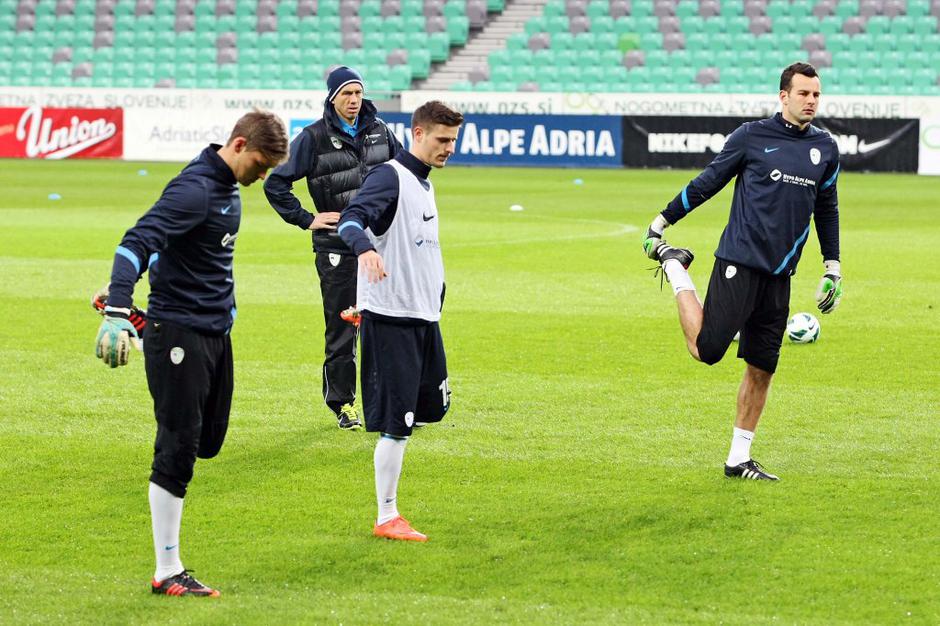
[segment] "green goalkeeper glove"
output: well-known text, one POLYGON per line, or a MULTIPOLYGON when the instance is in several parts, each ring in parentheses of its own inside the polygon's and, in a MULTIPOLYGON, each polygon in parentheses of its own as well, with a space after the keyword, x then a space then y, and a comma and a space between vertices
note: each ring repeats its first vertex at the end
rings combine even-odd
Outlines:
POLYGON ((658 260, 655 250, 662 241, 663 233, 665 229, 671 224, 659 213, 649 226, 642 243, 644 251, 649 259, 658 260))
POLYGON ((103 320, 96 339, 96 356, 112 368, 128 364, 131 345, 141 351, 139 335, 133 324, 129 321, 130 309, 122 309, 111 307, 105 307, 103 320))
POLYGON ((841 300, 843 290, 842 279, 840 269, 840 262, 833 260, 824 260, 825 271, 816 292, 816 297, 818 309, 824 314, 829 314, 837 308, 841 300))

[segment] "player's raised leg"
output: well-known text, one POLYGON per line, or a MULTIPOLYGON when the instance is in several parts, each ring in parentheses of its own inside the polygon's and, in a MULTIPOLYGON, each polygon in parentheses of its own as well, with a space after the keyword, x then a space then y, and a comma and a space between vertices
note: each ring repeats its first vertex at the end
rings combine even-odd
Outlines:
POLYGON ((664 240, 659 240, 657 244, 650 249, 649 256, 660 263, 661 269, 673 289, 677 304, 680 323, 689 352, 696 360, 700 360, 697 344, 697 339, 703 325, 703 306, 687 269, 695 258, 691 250, 671 246, 664 240))

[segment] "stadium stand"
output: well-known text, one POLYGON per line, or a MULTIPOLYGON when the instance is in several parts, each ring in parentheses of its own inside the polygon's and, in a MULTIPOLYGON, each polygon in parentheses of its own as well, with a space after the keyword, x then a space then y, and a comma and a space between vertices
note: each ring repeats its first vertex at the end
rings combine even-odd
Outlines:
POLYGON ((470 22, 467 11, 472 5, 479 20, 479 0, 236 0, 0 0, 0 86, 80 86, 281 89, 322 89, 325 71, 339 62, 359 67, 369 82, 371 91, 398 91, 410 88, 414 80, 427 77, 432 63, 447 60, 451 47, 466 44, 470 22))
POLYGON ((340 62, 361 68, 373 92, 394 92, 415 87, 483 91, 719 92, 767 93, 769 72, 804 58, 821 68, 827 94, 940 95, 940 0, 510 0, 367 0, 0 0, 0 86, 75 86, 270 89, 320 89, 326 69, 340 62))
POLYGON ((506 37, 505 48, 490 52, 485 66, 469 74, 469 79, 448 85, 452 89, 486 91, 538 90, 543 91, 660 92, 691 93, 710 92, 767 93, 769 67, 775 71, 796 60, 809 60, 822 71, 827 94, 940 95, 940 0, 654 0, 548 0, 541 14, 526 20, 523 31, 506 37))

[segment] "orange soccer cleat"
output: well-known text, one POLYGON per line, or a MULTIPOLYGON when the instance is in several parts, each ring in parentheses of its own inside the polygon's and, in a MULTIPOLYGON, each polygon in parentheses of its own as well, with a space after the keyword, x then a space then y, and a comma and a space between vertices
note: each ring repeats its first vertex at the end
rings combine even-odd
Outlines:
POLYGON ((399 516, 380 525, 375 525, 373 529, 373 535, 387 539, 424 542, 428 541, 428 537, 412 528, 410 524, 405 518, 399 516))
POLYGON ((360 326, 361 316, 359 310, 355 306, 351 306, 340 313, 340 317, 345 321, 351 324, 357 328, 360 326))

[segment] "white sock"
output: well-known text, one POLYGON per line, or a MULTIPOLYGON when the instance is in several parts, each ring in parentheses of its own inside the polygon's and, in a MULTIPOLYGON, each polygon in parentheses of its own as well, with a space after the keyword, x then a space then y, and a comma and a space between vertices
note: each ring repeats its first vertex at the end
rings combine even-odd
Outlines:
POLYGON ((183 499, 175 496, 159 486, 151 482, 149 486, 149 498, 152 521, 153 537, 156 560, 155 580, 161 581, 169 577, 180 573, 184 569, 180 558, 179 537, 183 504, 183 499))
POLYGON ((677 259, 669 259, 663 265, 663 271, 665 272, 670 284, 673 288, 675 295, 682 291, 695 291, 695 287, 687 271, 677 259))
POLYGON ((735 466, 750 460, 750 446, 755 436, 754 432, 734 427, 732 440, 728 458, 726 462, 728 466, 735 466))
POLYGON ((399 515, 397 508, 397 488, 402 468, 404 451, 408 439, 399 439, 383 436, 379 438, 374 453, 375 480, 378 509, 377 524, 382 524, 391 520, 399 515))

